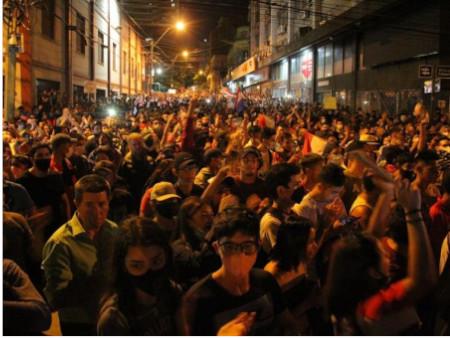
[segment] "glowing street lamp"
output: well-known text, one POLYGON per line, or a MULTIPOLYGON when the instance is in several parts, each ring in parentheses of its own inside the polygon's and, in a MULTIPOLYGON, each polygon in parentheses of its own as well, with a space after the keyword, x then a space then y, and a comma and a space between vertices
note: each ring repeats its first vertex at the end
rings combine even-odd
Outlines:
POLYGON ((179 31, 184 31, 186 26, 184 22, 182 21, 177 21, 175 25, 175 28, 179 31))
POLYGON ((185 49, 182 53, 182 56, 186 58, 189 56, 189 52, 186 50, 185 49))

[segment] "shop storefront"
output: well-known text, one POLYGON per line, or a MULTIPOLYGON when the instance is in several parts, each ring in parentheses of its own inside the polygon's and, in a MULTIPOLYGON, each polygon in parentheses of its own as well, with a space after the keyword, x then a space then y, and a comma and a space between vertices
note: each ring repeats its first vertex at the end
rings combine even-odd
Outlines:
POLYGON ((314 66, 313 53, 311 49, 307 49, 290 57, 290 61, 291 65, 290 70, 290 94, 299 99, 303 102, 313 103, 313 68, 314 66))

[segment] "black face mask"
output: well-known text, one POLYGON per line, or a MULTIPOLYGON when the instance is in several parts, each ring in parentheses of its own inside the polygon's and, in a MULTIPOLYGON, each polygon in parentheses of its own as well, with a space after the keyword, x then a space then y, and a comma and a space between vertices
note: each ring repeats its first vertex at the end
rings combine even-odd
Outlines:
POLYGON ((178 213, 179 207, 180 205, 178 201, 174 202, 165 202, 157 203, 156 205, 156 209, 158 213, 162 216, 166 218, 172 219, 176 217, 178 213))
POLYGON ((35 160, 35 164, 36 168, 40 170, 40 171, 44 171, 44 172, 48 171, 48 170, 50 166, 50 158, 45 158, 43 159, 37 159, 35 160))
POLYGON ((139 289, 149 294, 157 296, 162 288, 167 284, 168 280, 167 272, 165 268, 158 270, 150 270, 142 276, 134 276, 130 275, 131 280, 134 286, 139 289))

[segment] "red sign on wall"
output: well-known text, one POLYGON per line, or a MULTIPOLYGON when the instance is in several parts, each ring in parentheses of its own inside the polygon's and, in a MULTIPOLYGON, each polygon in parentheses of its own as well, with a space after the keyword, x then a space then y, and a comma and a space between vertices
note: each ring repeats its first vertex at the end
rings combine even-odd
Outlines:
POLYGON ((308 79, 312 76, 313 66, 313 60, 311 59, 307 59, 303 61, 301 67, 301 71, 303 75, 306 79, 308 79))

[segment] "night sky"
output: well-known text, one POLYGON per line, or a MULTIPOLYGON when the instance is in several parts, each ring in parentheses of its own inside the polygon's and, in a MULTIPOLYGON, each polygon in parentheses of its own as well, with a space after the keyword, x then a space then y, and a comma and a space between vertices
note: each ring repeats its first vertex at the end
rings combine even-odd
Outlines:
POLYGON ((220 17, 228 17, 232 22, 235 27, 248 24, 248 10, 249 0, 204 0, 135 0, 129 1, 123 0, 119 0, 120 5, 139 25, 142 29, 142 34, 157 39, 165 29, 161 24, 167 24, 176 20, 177 14, 177 5, 173 7, 172 3, 179 4, 179 17, 183 19, 187 24, 187 29, 183 33, 172 31, 162 39, 159 45, 163 52, 159 51, 157 52, 166 54, 161 56, 167 61, 183 49, 194 50, 207 53, 209 40, 205 42, 204 39, 209 39, 209 32, 215 28, 220 17))

